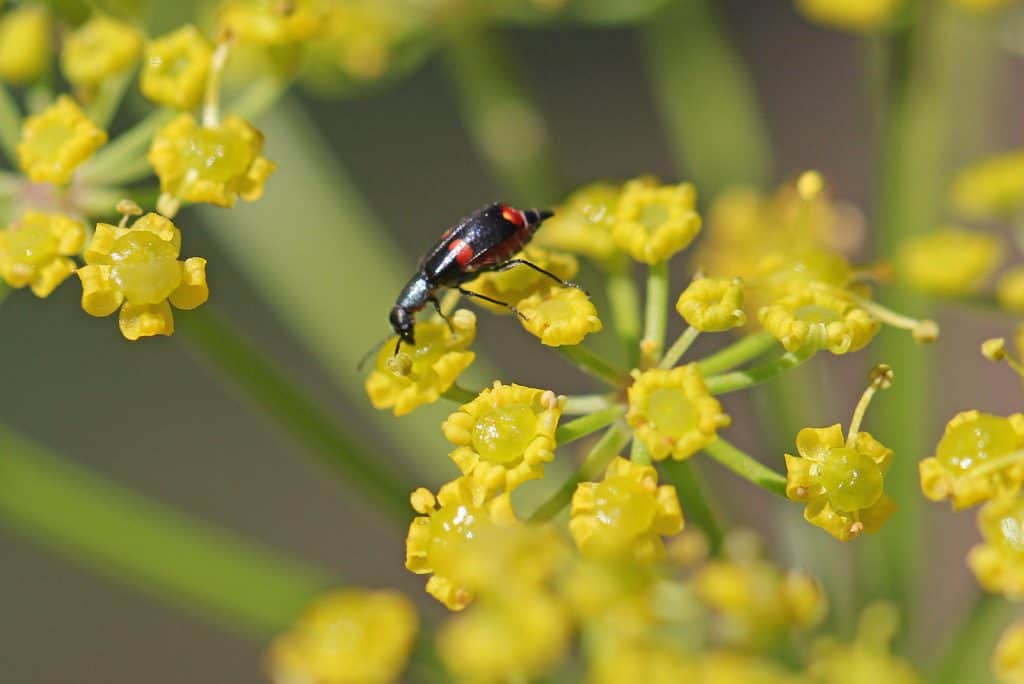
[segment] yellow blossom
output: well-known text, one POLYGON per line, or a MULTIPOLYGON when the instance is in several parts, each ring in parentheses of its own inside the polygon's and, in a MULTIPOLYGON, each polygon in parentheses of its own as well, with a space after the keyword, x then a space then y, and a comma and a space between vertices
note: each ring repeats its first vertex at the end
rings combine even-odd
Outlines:
POLYGON ((730 418, 722 412, 720 403, 708 393, 704 380, 696 364, 690 364, 667 370, 632 371, 634 381, 628 390, 629 409, 625 418, 634 429, 636 437, 644 444, 654 459, 661 460, 671 455, 676 460, 686 459, 715 439, 717 430, 730 424, 730 418))
POLYGON ((744 325, 746 318, 743 308, 743 282, 738 278, 729 279, 701 277, 693 281, 681 294, 676 303, 676 309, 691 327, 703 332, 720 332, 744 325))
POLYGON ((1001 637, 993 654, 992 663, 993 670, 1000 682, 1004 684, 1021 684, 1024 680, 1024 621, 1018 621, 1010 626, 1001 637))
POLYGON ((23 4, 0 15, 0 80, 16 84, 24 84, 33 82, 43 76, 49 66, 52 54, 52 20, 48 9, 43 5, 23 4))
POLYGON ((919 467, 922 491, 926 497, 934 501, 951 499, 954 509, 962 509, 993 498, 1005 492, 1017 490, 1024 481, 1024 414, 1014 414, 1005 418, 973 410, 957 414, 948 423, 934 455, 921 461, 919 467))
POLYGON ((620 684, 624 682, 641 682, 649 684, 670 684, 676 682, 719 682, 717 679, 699 679, 700 666, 697 655, 653 640, 636 640, 623 642, 612 641, 598 649, 593 649, 589 664, 587 681, 593 684, 620 684))
POLYGON ((107 134, 87 117, 70 97, 62 95, 48 108, 25 120, 17 150, 19 166, 32 182, 67 183, 77 167, 92 156, 94 152, 106 142, 107 134))
POLYGON ((981 586, 989 592, 1004 594, 1009 600, 1019 601, 1024 599, 1024 495, 1014 494, 999 497, 984 505, 978 514, 978 525, 985 543, 973 547, 968 556, 968 563, 981 586))
POLYGON ((585 482, 578 485, 572 499, 569 528, 583 556, 605 557, 626 556, 641 562, 651 562, 665 557, 665 548, 661 536, 678 534, 682 530, 684 522, 675 486, 657 484, 657 471, 651 466, 637 464, 617 456, 608 467, 601 483, 585 482))
POLYGON ((163 128, 155 137, 148 154, 148 159, 160 180, 161 190, 179 200, 209 203, 227 207, 233 206, 238 196, 247 201, 254 201, 262 195, 264 184, 276 166, 261 155, 263 135, 241 117, 229 116, 216 126, 200 126, 190 113, 182 113, 163 128))
POLYGON ((686 183, 666 186, 653 184, 647 179, 638 179, 626 183, 623 187, 616 210, 612 236, 617 246, 638 261, 649 264, 665 261, 690 244, 700 231, 702 221, 696 211, 696 191, 692 184, 686 183))
POLYGON ((318 60, 326 60, 329 66, 340 68, 347 76, 362 80, 370 80, 382 77, 390 69, 395 58, 394 54, 415 24, 408 13, 388 3, 363 2, 359 3, 332 3, 328 8, 322 31, 312 53, 313 68, 316 69, 318 60))
POLYGON ((83 287, 81 306, 92 316, 108 316, 120 308, 119 325, 124 337, 133 341, 145 336, 170 335, 175 331, 170 304, 180 309, 193 309, 204 303, 209 295, 205 272, 206 260, 198 257, 179 261, 181 231, 168 219, 153 212, 138 219, 130 228, 100 223, 84 253, 86 265, 77 271, 83 287))
POLYGON ((1019 149, 978 161, 962 169, 954 179, 950 190, 952 203, 955 209, 967 217, 976 219, 1009 218, 1016 216, 1024 206, 1024 149, 1019 149))
POLYGON ((833 638, 823 638, 815 642, 807 672, 813 681, 828 684, 923 684, 923 681, 908 662, 891 654, 888 648, 898 621, 898 615, 893 607, 886 604, 872 604, 865 609, 859 622, 857 639, 851 643, 842 643, 833 638))
POLYGON ((416 346, 411 347, 403 343, 397 355, 393 354, 396 337, 385 343, 378 354, 375 367, 365 382, 365 389, 374 407, 378 409, 392 409, 395 416, 406 415, 419 406, 437 401, 454 383, 457 378, 474 360, 475 354, 467 349, 475 337, 476 317, 471 311, 463 309, 455 312, 451 317, 454 333, 444 322, 422 322, 415 325, 416 346))
POLYGON ((555 285, 545 291, 537 292, 517 303, 516 307, 521 315, 520 321, 525 329, 539 338, 542 344, 553 347, 578 344, 589 334, 600 331, 603 327, 596 310, 585 292, 579 289, 555 285))
POLYGON ((883 27, 892 21, 905 4, 905 0, 797 0, 797 8, 810 20, 837 28, 859 31, 868 31, 883 27))
POLYGON ((318 598, 298 619, 292 628, 274 640, 267 653, 267 667, 274 684, 293 684, 297 682, 312 684, 385 684, 398 681, 410 653, 418 627, 416 612, 410 601, 397 592, 348 589, 333 592, 318 598))
POLYGON ((93 87, 110 78, 128 70, 139 57, 143 41, 142 33, 132 25, 99 13, 76 29, 66 38, 61 54, 62 69, 69 82, 77 86, 93 87))
POLYGON ((312 37, 321 31, 326 14, 320 0, 289 0, 285 2, 278 0, 230 0, 221 5, 218 12, 219 25, 241 41, 264 45, 275 45, 300 42, 312 37))
POLYGON ((527 480, 543 476, 544 464, 554 459, 555 433, 564 401, 552 392, 518 385, 503 385, 497 380, 493 387, 485 390, 476 398, 449 416, 442 426, 445 437, 458 447, 449 455, 463 473, 488 491, 511 491, 527 480))
POLYGON ((976 293, 995 269, 1002 258, 1003 251, 1001 242, 990 234, 949 227, 934 232, 909 238, 901 247, 898 257, 898 269, 902 278, 914 287, 926 293, 949 296, 976 293))
POLYGON ((579 254, 600 262, 607 261, 618 252, 612 234, 621 186, 609 183, 594 183, 581 188, 568 197, 563 205, 556 208, 553 216, 545 221, 543 230, 539 231, 535 238, 536 243, 547 248, 579 254))
MULTIPOLYGON (((552 279, 525 265, 517 265, 503 271, 484 273, 474 279, 467 289, 499 301, 514 305, 536 293, 546 291, 553 283, 552 279)), ((515 256, 531 262, 564 280, 570 280, 578 272, 578 261, 570 254, 555 252, 531 245, 515 256)), ((480 306, 495 313, 510 314, 509 308, 475 300, 480 306)))
POLYGON ((866 311, 839 294, 820 289, 809 289, 786 296, 759 310, 758 317, 763 327, 780 341, 787 351, 796 351, 808 345, 816 349, 826 349, 836 355, 859 350, 868 344, 882 325, 866 311))
POLYGON ((8 285, 14 288, 22 288, 28 285, 37 297, 46 297, 76 269, 76 263, 70 257, 81 252, 86 236, 85 226, 78 220, 64 214, 28 210, 5 230, 0 231, 0 275, 8 285))
POLYGON ((709 684, 811 684, 804 678, 790 673, 780 666, 762 657, 744 653, 724 651, 717 651, 703 655, 700 661, 698 675, 691 681, 709 684))
POLYGON ((213 50, 209 42, 194 25, 186 25, 166 35, 147 43, 140 80, 141 91, 149 99, 157 104, 186 110, 195 108, 201 100, 210 70, 213 50))
POLYGON ((996 289, 996 296, 999 303, 1003 308, 1013 312, 1024 312, 1024 266, 1018 266, 1009 270, 1000 277, 996 289))

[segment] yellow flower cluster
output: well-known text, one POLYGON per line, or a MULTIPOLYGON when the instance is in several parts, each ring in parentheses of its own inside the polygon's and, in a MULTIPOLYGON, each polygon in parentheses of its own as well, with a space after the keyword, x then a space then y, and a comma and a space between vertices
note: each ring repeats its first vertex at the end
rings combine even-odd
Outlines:
POLYGON ((63 214, 28 210, 10 226, 0 232, 0 276, 10 287, 17 288, 28 286, 37 297, 44 298, 76 270, 77 266, 71 257, 80 253, 86 238, 86 229, 82 222, 63 214))
POLYGON ((66 38, 61 55, 62 70, 69 82, 88 93, 99 86, 106 80, 127 72, 139 58, 143 44, 143 35, 138 29, 127 23, 102 14, 96 14, 66 38))
POLYGON ((50 107, 26 120, 21 131, 21 138, 17 148, 19 165, 27 177, 34 182, 45 182, 61 185, 69 182, 76 168, 92 156, 107 140, 107 134, 87 117, 72 98, 62 95, 50 107))
POLYGON ((42 77, 49 65, 52 58, 52 37, 53 27, 50 12, 44 5, 24 4, 0 14, 0 82, 23 84, 32 82, 42 77))
POLYGON ((968 555, 968 563, 982 587, 991 592, 1004 594, 1008 599, 1017 601, 1024 600, 1024 495, 1018 494, 1004 495, 992 500, 982 507, 978 515, 978 524, 985 542, 973 548, 968 555))

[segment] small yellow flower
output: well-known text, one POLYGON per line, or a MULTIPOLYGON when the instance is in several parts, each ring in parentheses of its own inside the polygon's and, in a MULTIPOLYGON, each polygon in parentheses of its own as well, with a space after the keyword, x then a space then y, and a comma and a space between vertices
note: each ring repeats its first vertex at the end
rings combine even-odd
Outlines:
POLYGON ((723 680, 713 678, 707 679, 700 677, 700 665, 695 654, 652 640, 636 640, 621 642, 611 642, 590 654, 587 681, 593 684, 620 684, 624 682, 646 682, 654 684, 668 684, 674 682, 719 682, 723 680))
POLYGON ((866 432, 857 432, 851 444, 845 439, 840 424, 825 428, 804 428, 798 433, 796 442, 799 458, 786 453, 787 480, 786 495, 790 500, 805 503, 804 517, 809 522, 825 530, 841 541, 847 541, 856 537, 863 531, 876 532, 895 510, 896 505, 884 492, 884 476, 891 464, 892 452, 866 432))
POLYGON ((92 316, 108 316, 120 308, 119 325, 124 338, 134 341, 144 336, 169 335, 175 331, 170 304, 180 309, 194 309, 206 301, 209 294, 205 273, 206 259, 194 257, 179 261, 181 231, 168 219, 153 212, 138 219, 130 229, 100 222, 84 254, 86 265, 77 271, 83 287, 81 306, 92 316))
POLYGON ((384 3, 334 3, 329 6, 320 41, 314 46, 313 59, 326 59, 349 76, 361 80, 372 80, 384 76, 391 66, 401 42, 411 30, 413 22, 397 7, 384 3))
POLYGON ((460 580, 460 566, 464 557, 473 554, 474 547, 487 543, 488 539, 505 534, 518 523, 507 492, 490 499, 484 489, 473 484, 469 478, 461 477, 442 486, 436 498, 428 490, 421 488, 412 493, 411 500, 413 508, 420 514, 411 522, 406 543, 406 568, 416 574, 432 574, 426 585, 426 591, 451 610, 462 610, 473 599, 475 587, 464 585, 460 580))
POLYGON ((403 346, 398 354, 394 355, 395 338, 387 341, 378 354, 375 368, 366 380, 365 389, 374 407, 378 409, 392 409, 395 416, 405 415, 420 406, 434 402, 453 385, 458 376, 471 364, 476 355, 467 349, 475 337, 476 317, 471 311, 462 309, 451 315, 454 333, 442 322, 422 322, 415 325, 416 347, 403 346))
POLYGON ((620 186, 609 183, 595 183, 579 189, 569 196, 563 205, 557 207, 553 216, 545 221, 543 229, 536 234, 535 241, 541 246, 582 255, 599 262, 606 262, 618 252, 612 233, 621 190, 620 186))
POLYGON ((294 684, 298 682, 313 684, 385 684, 398 681, 410 653, 418 628, 416 612, 411 602, 398 592, 346 589, 333 592, 318 598, 298 619, 292 628, 274 640, 267 653, 267 668, 274 684, 294 684))
POLYGON ((695 363, 666 370, 633 371, 634 382, 628 389, 629 408, 625 419, 634 428, 636 437, 646 446, 654 459, 661 460, 671 455, 676 461, 688 458, 715 439, 717 430, 730 424, 730 418, 722 412, 720 403, 708 393, 704 380, 695 363))
POLYGON ((869 31, 883 27, 892 21, 905 4, 905 0, 797 0, 797 8, 810 20, 836 28, 858 31, 869 31))
POLYGON ((1024 621, 1018 621, 1010 626, 1001 637, 993 654, 992 663, 993 670, 998 680, 1004 684, 1021 684, 1024 680, 1024 621))
POLYGON ((885 604, 872 604, 863 611, 859 624, 857 638, 851 643, 844 644, 831 637, 818 640, 814 645, 807 673, 813 682, 826 682, 830 684, 925 684, 921 678, 907 661, 892 655, 889 651, 889 646, 898 622, 898 615, 893 607, 885 604))
POLYGON ((92 156, 94 152, 106 142, 107 134, 88 118, 70 97, 62 95, 49 107, 38 114, 27 118, 22 128, 20 141, 17 148, 19 164, 22 170, 31 181, 64 184, 70 180, 75 169, 92 156))
POLYGON ((759 310, 758 317, 763 327, 780 341, 787 351, 796 351, 808 345, 838 354, 856 351, 866 346, 880 329, 881 324, 867 312, 839 294, 820 289, 809 289, 786 296, 759 310))
POLYGON ((32 82, 40 78, 48 68, 53 50, 52 39, 52 21, 49 11, 45 6, 25 4, 8 11, 0 17, 0 80, 16 84, 24 84, 32 82))
POLYGON ((276 166, 261 155, 263 135, 241 117, 229 116, 216 126, 200 126, 190 113, 182 113, 163 128, 155 137, 148 154, 148 159, 160 180, 161 191, 183 201, 210 203, 227 207, 233 206, 238 196, 247 201, 254 201, 262 195, 265 182, 276 166))
POLYGON ((972 548, 968 556, 968 563, 981 586, 988 591, 1002 594, 1010 600, 1017 601, 1024 599, 1024 496, 1016 494, 999 497, 989 502, 979 511, 978 524, 985 543, 972 548))
POLYGON ((582 554, 591 557, 628 557, 645 564, 665 557, 665 548, 661 536, 676 535, 682 530, 684 522, 675 486, 657 484, 657 471, 651 466, 640 465, 617 456, 608 467, 601 483, 585 482, 578 485, 572 499, 569 528, 582 554))
POLYGON ((1019 149, 978 161, 962 169, 954 179, 950 191, 952 204, 957 211, 971 219, 1002 219, 1014 217, 1024 208, 1024 149, 1019 149))
POLYGON ((1016 312, 1024 312, 1024 266, 1019 266, 1010 269, 1000 277, 996 289, 996 296, 1000 306, 1009 311, 1016 312))
POLYGON ((195 108, 201 100, 210 70, 213 50, 209 42, 194 25, 186 25, 173 32, 147 43, 140 80, 141 91, 149 99, 157 104, 186 110, 195 108))
POLYGON ((919 467, 922 491, 926 497, 934 501, 951 499, 954 509, 962 509, 996 497, 1002 493, 1018 489, 1024 481, 1024 414, 1014 414, 1005 418, 973 410, 957 414, 949 421, 934 456, 921 461, 919 467))
MULTIPOLYGON (((782 667, 766 658, 740 652, 720 651, 704 654, 701 659, 699 673, 692 681, 711 684, 810 684, 807 680, 797 675, 792 674, 782 667)), ((837 684, 831 680, 826 680, 831 684, 837 684)), ((872 684, 883 684, 881 681, 872 684)), ((859 682, 856 684, 868 684, 859 682)))
MULTIPOLYGON (((527 266, 518 265, 504 271, 484 273, 473 280, 468 289, 499 301, 514 305, 536 293, 546 291, 554 283, 550 278, 527 266)), ((563 280, 569 280, 575 276, 578 270, 578 261, 570 254, 555 252, 531 245, 513 258, 522 258, 554 274, 563 280)), ((510 314, 509 308, 491 304, 477 299, 477 304, 490 311, 501 314, 510 314)))
POLYGON ((729 279, 701 277, 693 281, 681 294, 676 303, 676 310, 690 326, 702 332, 720 332, 744 325, 747 318, 743 310, 743 282, 738 278, 729 279))
POLYGON ((462 472, 480 486, 491 492, 502 490, 509 492, 528 480, 542 477, 545 463, 554 459, 555 433, 564 402, 552 392, 518 385, 503 385, 497 380, 493 387, 485 390, 476 398, 449 416, 442 426, 445 437, 458 447, 449 455, 462 472))
POLYGON ((616 211, 613 238, 617 246, 638 261, 649 264, 665 261, 689 245, 701 230, 701 220, 696 210, 696 191, 692 184, 686 183, 667 186, 655 185, 647 179, 638 179, 626 183, 623 188, 616 211))
POLYGON ((76 263, 70 257, 81 252, 86 238, 86 227, 78 220, 64 214, 28 210, 6 230, 0 231, 0 275, 9 286, 16 288, 30 286, 34 294, 41 298, 47 297, 52 291, 76 270, 76 263))
POLYGON ((854 271, 847 259, 840 253, 833 250, 815 247, 771 251, 765 254, 756 262, 755 275, 750 281, 767 296, 781 297, 802 292, 810 287, 843 290, 849 285, 854 271))
POLYGON ((278 0, 231 0, 222 4, 218 12, 219 25, 241 41, 263 45, 279 45, 307 40, 321 31, 326 14, 319 0, 289 0, 285 2, 278 0))
POLYGON ((898 257, 898 272, 910 285, 926 293, 946 296, 972 294, 979 290, 1001 261, 1003 254, 1002 243, 990 234, 949 227, 934 232, 909 238, 901 247, 898 257))
POLYGON ((588 334, 599 332, 603 327, 596 310, 586 293, 579 289, 554 285, 545 291, 537 292, 517 303, 516 308, 522 316, 519 321, 527 331, 538 337, 543 345, 555 347, 566 345, 578 345, 588 334))
POLYGON ((93 17, 70 34, 65 41, 61 54, 62 70, 70 83, 87 88, 96 86, 105 80, 128 70, 138 58, 143 44, 143 34, 132 25, 101 14, 93 17))

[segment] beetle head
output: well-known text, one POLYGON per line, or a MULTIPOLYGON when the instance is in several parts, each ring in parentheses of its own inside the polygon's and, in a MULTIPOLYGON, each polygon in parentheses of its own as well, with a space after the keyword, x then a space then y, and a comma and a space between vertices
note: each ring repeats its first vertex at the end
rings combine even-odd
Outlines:
MULTIPOLYGON (((414 345, 414 317, 410 310, 400 306, 396 306, 392 308, 389 318, 391 326, 402 341, 409 345, 414 345)), ((396 345, 396 354, 398 348, 396 345)))

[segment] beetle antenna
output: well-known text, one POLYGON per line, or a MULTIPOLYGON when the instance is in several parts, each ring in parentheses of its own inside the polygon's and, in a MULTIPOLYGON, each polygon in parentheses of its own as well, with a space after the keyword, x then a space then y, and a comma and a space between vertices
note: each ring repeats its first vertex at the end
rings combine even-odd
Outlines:
POLYGON ((357 371, 361 373, 366 363, 366 362, 380 350, 386 342, 390 339, 391 335, 389 334, 371 347, 361 358, 357 366, 357 371))

